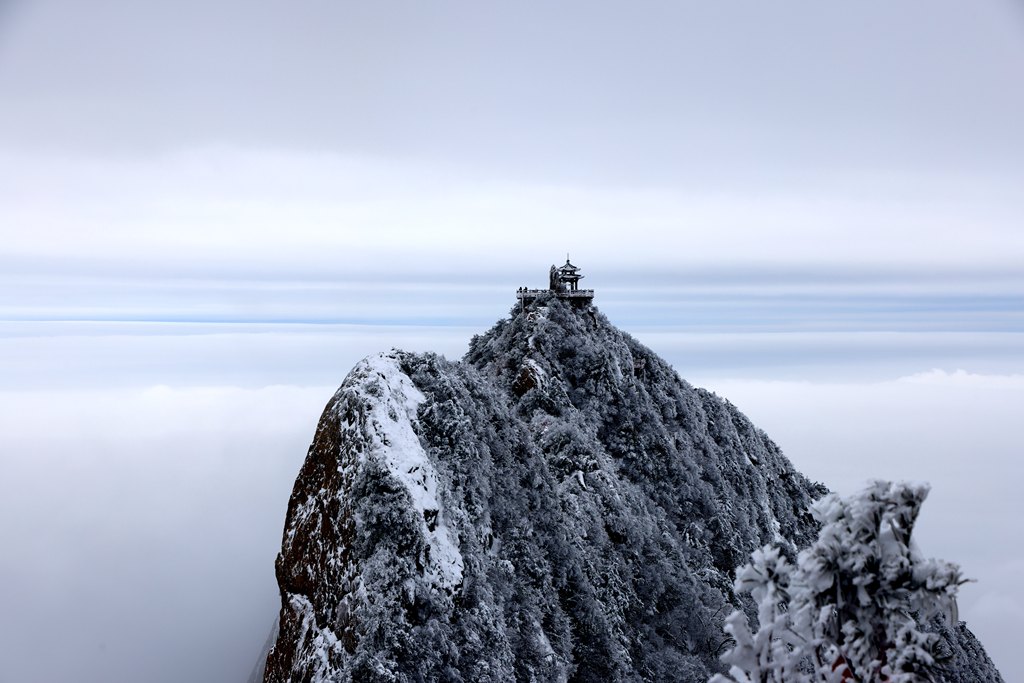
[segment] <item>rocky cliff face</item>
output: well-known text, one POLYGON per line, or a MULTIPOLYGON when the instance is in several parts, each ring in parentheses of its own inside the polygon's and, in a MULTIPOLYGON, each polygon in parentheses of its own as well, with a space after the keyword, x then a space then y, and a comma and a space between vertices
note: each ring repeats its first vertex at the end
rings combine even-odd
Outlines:
MULTIPOLYGON (((356 366, 326 407, 290 500, 282 546, 276 567, 282 599, 279 635, 266 663, 265 681, 703 681, 721 666, 717 658, 726 644, 721 622, 738 601, 731 588, 733 573, 755 547, 774 541, 793 552, 816 534, 806 506, 826 490, 797 473, 776 445, 728 402, 684 382, 664 361, 612 325, 594 308, 541 297, 474 340, 462 362, 396 351, 371 357, 356 366)), ((949 632, 954 657, 980 649, 949 632)))

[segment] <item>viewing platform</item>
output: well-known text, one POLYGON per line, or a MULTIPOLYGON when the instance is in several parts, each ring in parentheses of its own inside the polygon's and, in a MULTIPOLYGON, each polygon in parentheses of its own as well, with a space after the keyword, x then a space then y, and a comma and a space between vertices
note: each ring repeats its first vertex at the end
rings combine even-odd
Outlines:
POLYGON ((517 292, 517 299, 524 300, 531 300, 536 298, 541 295, 552 295, 558 298, 591 300, 594 296, 594 289, 581 289, 564 291, 545 289, 534 289, 520 288, 517 292))

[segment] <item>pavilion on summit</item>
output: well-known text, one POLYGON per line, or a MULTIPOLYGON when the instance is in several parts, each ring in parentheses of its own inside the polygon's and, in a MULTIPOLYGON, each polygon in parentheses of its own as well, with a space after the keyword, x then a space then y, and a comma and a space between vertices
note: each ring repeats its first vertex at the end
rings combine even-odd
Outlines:
POLYGON ((517 299, 521 300, 524 304, 542 295, 553 295, 558 298, 568 299, 575 303, 590 303, 594 296, 594 289, 579 289, 579 280, 584 277, 580 272, 580 268, 572 264, 567 256, 565 264, 560 267, 552 265, 549 272, 549 289, 529 289, 521 286, 517 291, 517 299))

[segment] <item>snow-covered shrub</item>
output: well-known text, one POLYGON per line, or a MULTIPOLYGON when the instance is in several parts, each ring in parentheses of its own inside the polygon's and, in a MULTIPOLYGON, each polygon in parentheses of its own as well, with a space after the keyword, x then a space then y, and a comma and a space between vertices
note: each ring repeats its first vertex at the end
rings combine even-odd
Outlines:
POLYGON ((901 683, 929 680, 936 669, 939 636, 923 627, 935 618, 955 614, 955 595, 963 580, 957 565, 921 558, 911 544, 912 530, 920 508, 928 493, 928 485, 875 481, 860 493, 845 499, 832 493, 814 504, 811 511, 822 526, 818 539, 799 554, 795 564, 787 560, 778 548, 768 545, 754 552, 750 563, 737 570, 735 591, 750 594, 758 608, 758 628, 752 631, 743 612, 735 611, 727 618, 725 629, 736 643, 722 658, 730 668, 729 676, 715 675, 710 683, 838 683, 883 681, 901 683))

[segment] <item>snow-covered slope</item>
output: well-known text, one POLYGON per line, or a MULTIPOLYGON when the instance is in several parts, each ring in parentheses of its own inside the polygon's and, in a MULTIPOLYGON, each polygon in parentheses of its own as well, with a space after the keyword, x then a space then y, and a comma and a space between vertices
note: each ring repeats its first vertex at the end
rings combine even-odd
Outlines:
MULTIPOLYGON (((707 681, 726 643, 721 624, 738 600, 732 592, 733 571, 757 547, 774 540, 792 554, 817 532, 806 507, 826 490, 797 473, 776 445, 728 402, 686 383, 660 358, 611 325, 595 308, 542 297, 473 340, 463 362, 396 351, 367 358, 354 368, 326 408, 290 500, 277 574, 282 597, 279 635, 266 664, 265 681, 707 681)), ((995 673, 976 641, 948 630, 952 670, 995 673)))

